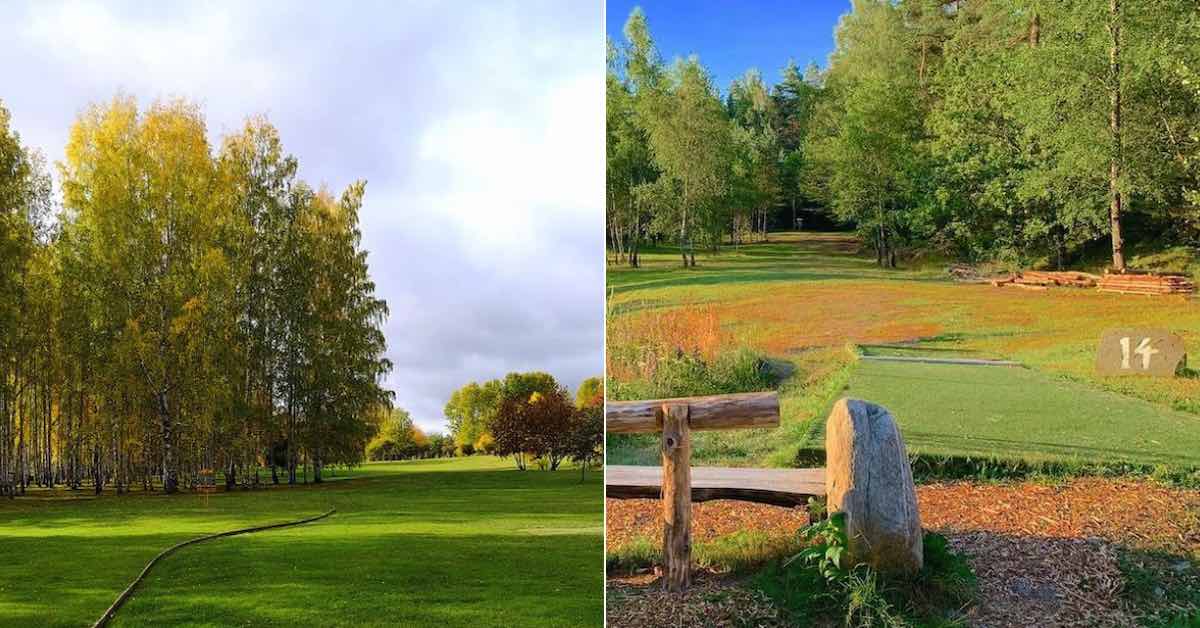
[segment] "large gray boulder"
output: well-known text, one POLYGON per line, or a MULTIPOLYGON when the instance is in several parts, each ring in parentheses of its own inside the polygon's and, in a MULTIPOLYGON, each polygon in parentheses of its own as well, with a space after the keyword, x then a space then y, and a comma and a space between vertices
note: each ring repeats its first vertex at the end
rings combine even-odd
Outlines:
POLYGON ((850 565, 866 563, 882 572, 918 572, 923 566, 922 534, 913 479, 903 440, 894 419, 885 408, 861 400, 843 399, 836 403, 826 424, 826 488, 829 512, 845 512, 848 541, 846 558, 850 565))

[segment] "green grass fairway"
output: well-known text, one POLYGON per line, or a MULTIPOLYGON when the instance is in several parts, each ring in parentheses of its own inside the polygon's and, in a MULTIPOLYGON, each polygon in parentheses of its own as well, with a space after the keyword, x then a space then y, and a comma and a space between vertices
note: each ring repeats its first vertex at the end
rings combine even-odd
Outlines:
POLYGON ((1200 421, 1194 416, 1018 367, 863 361, 853 369, 845 395, 870 400, 888 408, 898 420, 910 451, 923 454, 984 456, 1022 459, 1090 462, 1103 461, 1130 461, 1142 463, 1195 464, 1200 453, 1200 421))
POLYGON ((217 540, 184 549, 162 561, 117 615, 114 626, 186 625, 193 626, 600 626, 603 618, 602 488, 597 472, 580 484, 577 470, 516 472, 509 462, 483 457, 371 464, 324 485, 211 495, 136 495, 90 499, 0 499, 0 626, 80 626, 92 624, 152 556, 174 543, 208 533, 313 515, 336 507, 336 515, 313 524, 217 540))
MULTIPOLYGON (((715 365, 720 357, 744 348, 768 359, 780 380, 781 426, 770 429, 696 433, 692 456, 699 463, 738 466, 786 466, 811 463, 810 449, 823 447, 823 422, 834 400, 847 394, 882 404, 898 417, 912 450, 942 456, 992 457, 1029 462, 1138 463, 1200 468, 1200 372, 1194 367, 1175 378, 1099 376, 1095 369, 1096 347, 1104 330, 1116 327, 1163 327, 1178 333, 1194 355, 1200 352, 1200 299, 1106 294, 1095 290, 1058 288, 1038 292, 950 281, 940 260, 908 261, 902 269, 879 269, 848 233, 770 233, 769 242, 698 255, 696 268, 683 269, 674 250, 654 247, 642 253, 643 267, 608 266, 607 371, 613 398, 627 399, 643 390, 662 390, 683 375, 654 368, 679 350, 715 365), (1006 359, 1023 367, 962 366, 858 361, 855 354, 1006 359)), ((620 464, 658 464, 656 439, 637 434, 609 437, 608 461, 620 464)))

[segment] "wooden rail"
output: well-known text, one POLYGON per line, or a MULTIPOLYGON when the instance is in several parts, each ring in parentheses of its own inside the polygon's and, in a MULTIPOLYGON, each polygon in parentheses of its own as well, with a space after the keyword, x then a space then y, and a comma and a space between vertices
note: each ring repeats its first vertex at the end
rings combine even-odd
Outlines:
POLYGON ((663 408, 672 405, 684 405, 688 407, 688 422, 691 430, 706 430, 774 427, 779 425, 779 402, 776 392, 756 392, 736 394, 624 402, 608 402, 606 406, 606 428, 609 433, 652 433, 661 432, 663 428, 663 408))
MULTIPOLYGON (((754 502, 789 507, 805 505, 809 497, 823 497, 825 493, 825 470, 821 468, 787 469, 724 468, 719 467, 691 467, 691 502, 726 499, 754 502)), ((606 497, 618 499, 659 499, 662 493, 662 471, 659 467, 609 465, 605 471, 606 497)))

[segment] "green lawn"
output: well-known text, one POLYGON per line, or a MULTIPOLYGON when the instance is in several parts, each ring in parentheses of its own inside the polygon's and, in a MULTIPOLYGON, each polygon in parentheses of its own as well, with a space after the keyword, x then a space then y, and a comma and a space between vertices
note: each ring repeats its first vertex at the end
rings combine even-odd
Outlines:
MULTIPOLYGON (((846 234, 772 233, 769 242, 698 256, 698 268, 682 269, 673 250, 651 249, 642 255, 643 268, 609 265, 608 374, 617 397, 654 377, 655 365, 678 349, 708 359, 746 347, 768 359, 780 374, 781 426, 777 429, 696 433, 692 455, 700 463, 742 466, 786 466, 809 462, 803 451, 821 447, 823 422, 834 400, 852 395, 886 406, 897 416, 911 448, 922 453, 1042 461, 1114 462, 1200 466, 1200 378, 1195 368, 1176 378, 1123 378, 1098 376, 1094 367, 1096 345, 1104 329, 1123 326, 1169 327, 1195 352, 1200 351, 1200 299, 1114 295, 1079 289, 1056 289, 1040 292, 953 283, 938 260, 908 262, 906 269, 880 270, 846 234), (1023 367, 989 367, 857 361, 854 351, 884 355, 989 358, 1013 360, 1023 367)), ((609 462, 628 464, 658 464, 657 444, 652 437, 622 435, 609 438, 609 462)))
POLYGON ((325 626, 598 626, 602 624, 602 491, 598 473, 580 484, 578 472, 515 471, 509 462, 483 456, 473 458, 370 464, 326 484, 212 495, 107 495, 98 499, 24 498, 0 503, 0 626, 90 626, 151 557, 173 543, 212 532, 304 517, 336 508, 336 515, 313 524, 217 540, 184 549, 161 562, 117 616, 114 626, 182 625, 325 626))
POLYGON ((862 361, 853 369, 845 395, 870 400, 890 409, 899 423, 909 449, 916 454, 963 455, 1086 462, 1129 461, 1142 463, 1195 464, 1200 460, 1200 420, 1196 416, 1175 411, 1139 399, 1122 396, 1074 382, 1063 380, 1026 368, 941 364, 862 361))

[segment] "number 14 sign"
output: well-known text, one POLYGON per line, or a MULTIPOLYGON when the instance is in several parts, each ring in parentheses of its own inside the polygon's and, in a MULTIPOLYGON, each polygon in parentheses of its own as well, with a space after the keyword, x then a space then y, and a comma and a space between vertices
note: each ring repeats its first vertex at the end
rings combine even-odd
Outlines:
POLYGON ((1097 371, 1103 375, 1133 375, 1174 376, 1187 361, 1182 338, 1166 330, 1155 329, 1122 328, 1106 330, 1102 336, 1097 357, 1097 371))

